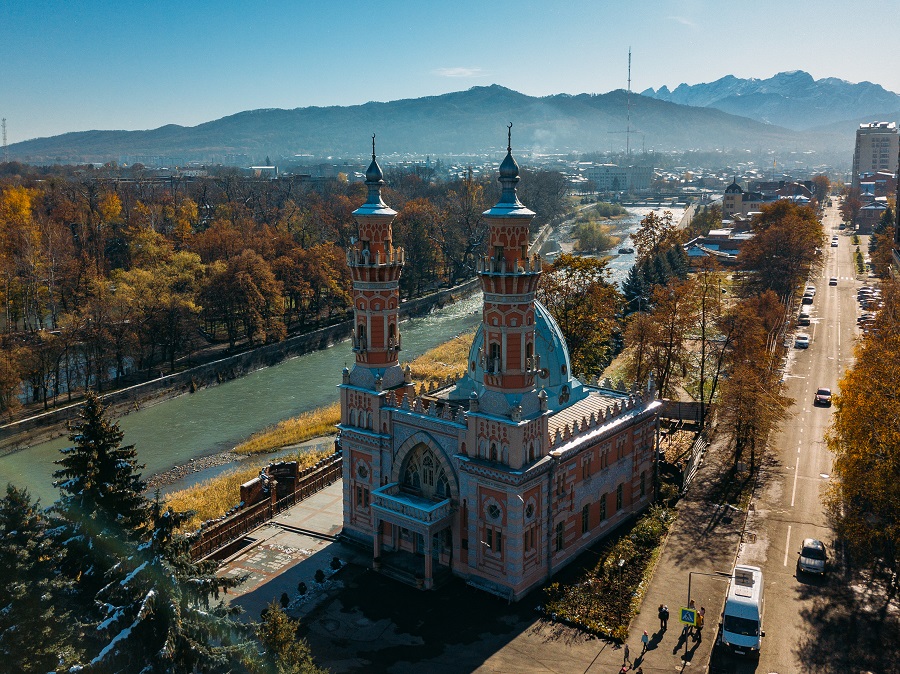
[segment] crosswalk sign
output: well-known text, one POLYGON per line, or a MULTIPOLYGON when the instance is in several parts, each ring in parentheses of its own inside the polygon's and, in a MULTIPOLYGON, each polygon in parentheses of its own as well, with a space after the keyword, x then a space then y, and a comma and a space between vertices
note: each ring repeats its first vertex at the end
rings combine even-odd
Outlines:
POLYGON ((685 607, 681 607, 680 611, 681 615, 680 621, 685 624, 690 625, 696 625, 697 615, 697 610, 695 609, 685 607))

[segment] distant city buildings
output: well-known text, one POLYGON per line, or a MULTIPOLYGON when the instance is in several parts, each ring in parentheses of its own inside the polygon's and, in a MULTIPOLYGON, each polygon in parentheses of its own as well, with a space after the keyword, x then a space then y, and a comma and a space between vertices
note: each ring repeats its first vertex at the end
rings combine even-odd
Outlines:
POLYGON ((900 149, 900 136, 895 122, 872 122, 865 124, 861 124, 857 130, 852 170, 852 187, 859 187, 862 174, 875 174, 879 172, 896 173, 898 168, 898 149, 900 149))
POLYGON ((621 167, 615 164, 593 164, 584 168, 584 177, 596 192, 622 192, 637 193, 649 191, 654 173, 653 166, 633 166, 621 167))

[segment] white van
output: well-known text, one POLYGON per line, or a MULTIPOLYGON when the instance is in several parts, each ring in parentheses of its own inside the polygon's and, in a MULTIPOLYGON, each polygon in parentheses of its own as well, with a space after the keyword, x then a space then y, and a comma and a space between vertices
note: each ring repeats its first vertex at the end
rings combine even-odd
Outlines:
POLYGON ((762 626, 764 605, 763 594, 763 575, 759 567, 737 565, 734 570, 730 584, 723 614, 719 635, 719 643, 736 654, 758 656, 761 646, 761 640, 765 635, 762 626))

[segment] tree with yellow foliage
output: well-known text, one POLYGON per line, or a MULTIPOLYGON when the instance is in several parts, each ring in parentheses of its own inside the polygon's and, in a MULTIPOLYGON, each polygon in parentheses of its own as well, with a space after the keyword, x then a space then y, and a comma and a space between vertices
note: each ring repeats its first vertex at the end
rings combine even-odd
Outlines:
POLYGON ((856 361, 840 382, 840 393, 834 396, 834 418, 826 440, 835 457, 833 476, 826 498, 839 537, 845 542, 851 566, 858 569, 869 568, 875 577, 883 579, 888 588, 888 603, 896 598, 900 589, 900 446, 900 395, 897 384, 900 378, 900 288, 895 280, 885 286, 885 305, 878 315, 874 328, 856 349, 856 361))

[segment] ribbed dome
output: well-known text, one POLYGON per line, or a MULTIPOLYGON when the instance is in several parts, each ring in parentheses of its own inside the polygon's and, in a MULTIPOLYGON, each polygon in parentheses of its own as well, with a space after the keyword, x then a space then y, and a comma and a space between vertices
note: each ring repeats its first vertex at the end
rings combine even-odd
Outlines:
MULTIPOLYGON (((535 353, 540 355, 540 364, 547 377, 537 377, 536 388, 546 390, 550 409, 558 409, 561 405, 560 396, 565 388, 569 404, 587 395, 581 382, 573 376, 567 345, 560 329, 547 308, 536 300, 535 305, 535 353)), ((477 332, 469 353, 469 363, 475 363, 475 370, 469 369, 457 384, 455 392, 450 395, 451 399, 466 399, 473 393, 480 395, 484 393, 484 370, 479 361, 479 350, 484 349, 484 329, 482 325, 477 332)), ((521 394, 513 397, 521 398, 521 394)))

